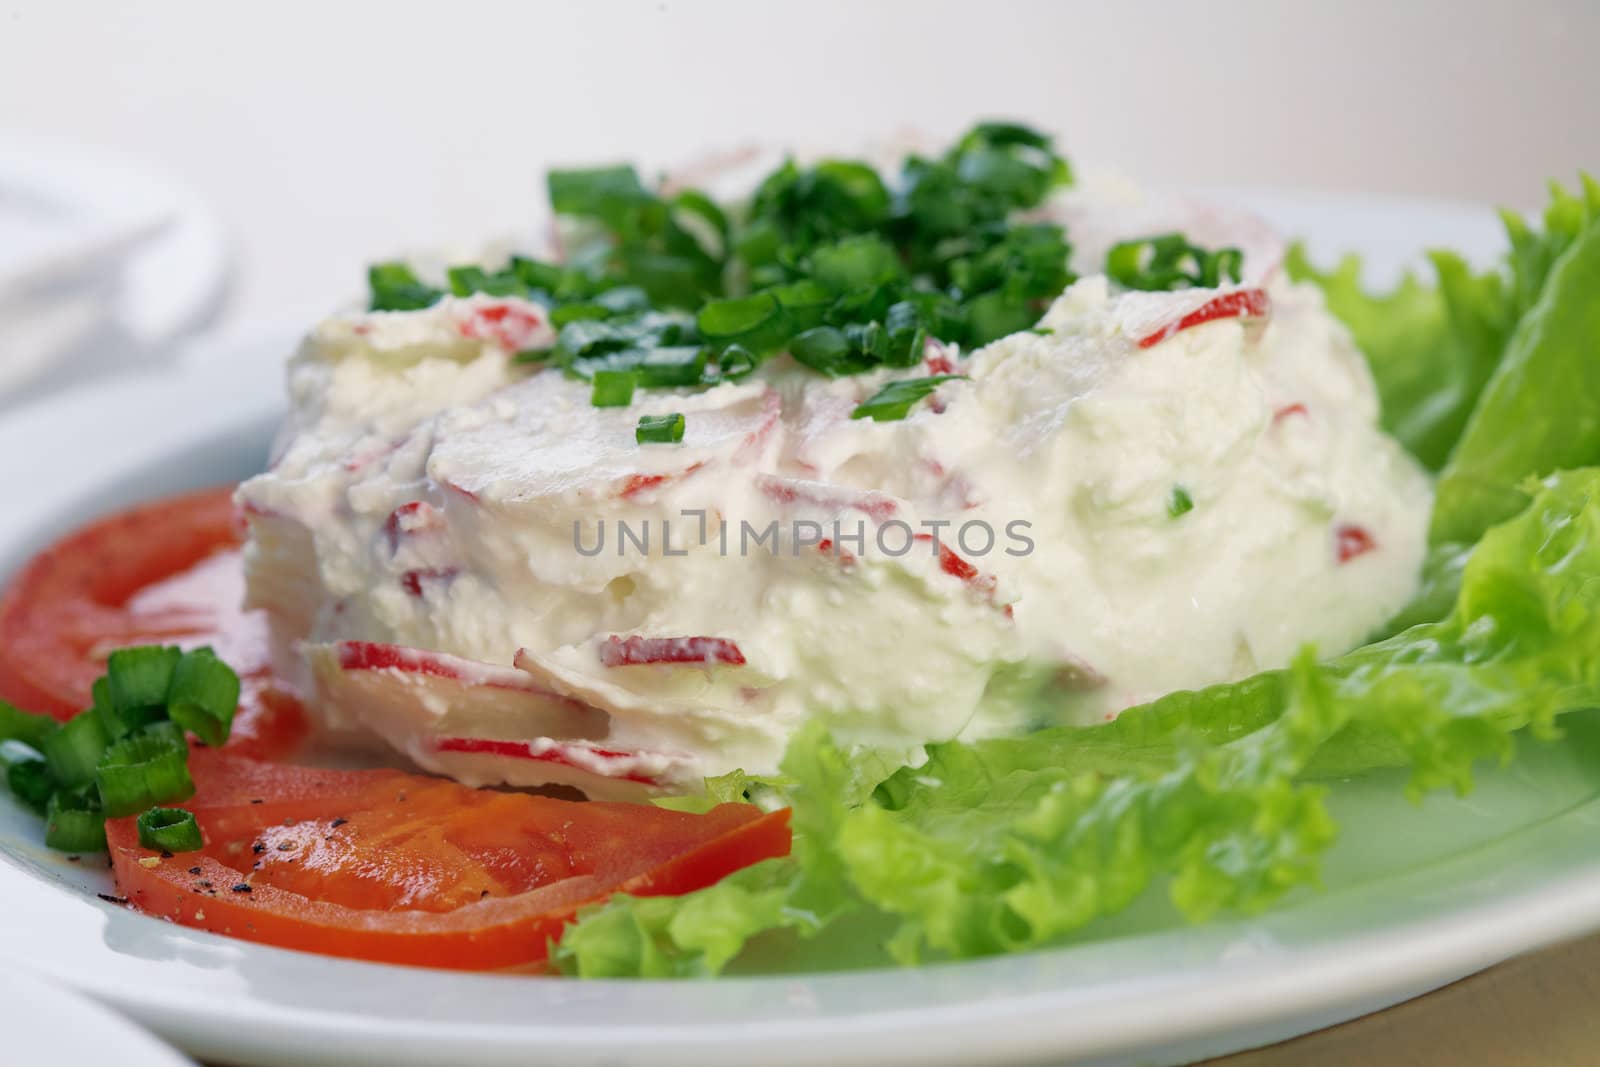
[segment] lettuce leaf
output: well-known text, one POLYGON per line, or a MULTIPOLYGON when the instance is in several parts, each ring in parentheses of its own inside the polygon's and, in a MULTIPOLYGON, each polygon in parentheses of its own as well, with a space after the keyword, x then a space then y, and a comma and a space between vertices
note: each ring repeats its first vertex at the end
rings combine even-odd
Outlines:
POLYGON ((896 960, 976 956, 1051 943, 1100 916, 1115 913, 1161 882, 1184 914, 1200 920, 1223 909, 1255 910, 1316 881, 1320 856, 1336 835, 1314 775, 1321 768, 1401 760, 1412 767, 1412 796, 1443 786, 1466 791, 1476 760, 1509 757, 1514 732, 1529 727, 1547 737, 1563 712, 1600 705, 1600 468, 1558 474, 1524 489, 1532 503, 1517 517, 1488 531, 1461 570, 1460 589, 1449 615, 1321 665, 1305 651, 1288 670, 1163 698, 1100 728, 1048 730, 1022 738, 932 746, 926 764, 889 775, 868 793, 883 766, 839 750, 820 730, 808 730, 793 744, 783 766, 797 834, 794 858, 751 869, 697 894, 646 900, 620 897, 583 915, 555 952, 558 965, 584 975, 706 975, 716 973, 756 932, 783 926, 809 934, 855 908, 871 908, 893 920, 886 948, 896 960))
MULTIPOLYGON (((1553 183, 1542 231, 1534 231, 1519 215, 1501 212, 1511 243, 1503 268, 1476 275, 1463 259, 1451 252, 1433 252, 1429 256, 1436 283, 1430 286, 1409 273, 1391 293, 1369 294, 1361 283, 1359 258, 1348 256, 1331 271, 1318 272, 1300 247, 1292 248, 1286 265, 1291 278, 1316 282, 1324 291, 1330 310, 1345 323, 1369 362, 1380 395, 1384 427, 1432 471, 1442 469, 1465 432, 1479 399, 1502 363, 1511 340, 1524 316, 1537 304, 1557 263, 1600 214, 1600 184, 1583 174, 1579 193, 1573 194, 1553 183)), ((1535 465, 1517 474, 1546 473, 1561 464, 1535 465)))
MULTIPOLYGON (((1493 375, 1439 479, 1429 539, 1436 544, 1471 543, 1485 528, 1518 512, 1527 502, 1521 487, 1527 476, 1600 462, 1600 226, 1590 226, 1553 264, 1535 302, 1522 316, 1493 375)), ((1594 214, 1600 217, 1600 190, 1595 190, 1594 214)))

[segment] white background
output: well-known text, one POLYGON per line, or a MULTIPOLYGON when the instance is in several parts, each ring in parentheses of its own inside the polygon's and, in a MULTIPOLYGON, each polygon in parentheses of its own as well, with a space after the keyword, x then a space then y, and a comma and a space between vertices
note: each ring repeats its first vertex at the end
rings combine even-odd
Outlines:
POLYGON ((1600 1, 1207 3, 1130 0, 1076 3, 807 0, 803 2, 370 3, 308 2, 0 3, 0 129, 70 138, 135 155, 189 181, 214 203, 235 237, 243 268, 231 311, 234 323, 309 318, 358 287, 366 260, 394 249, 518 229, 534 219, 545 164, 636 157, 658 164, 749 141, 847 145, 910 127, 941 136, 984 114, 1022 117, 1058 131, 1069 154, 1168 184, 1270 184, 1418 193, 1529 205, 1540 201, 1544 178, 1600 168, 1600 1))

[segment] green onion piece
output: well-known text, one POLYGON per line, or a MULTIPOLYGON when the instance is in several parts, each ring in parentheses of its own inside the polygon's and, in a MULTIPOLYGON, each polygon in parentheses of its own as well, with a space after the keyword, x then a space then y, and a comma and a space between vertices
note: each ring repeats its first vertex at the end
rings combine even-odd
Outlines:
POLYGON ((594 373, 591 402, 594 407, 625 407, 631 404, 635 388, 635 376, 631 371, 621 370, 601 370, 594 373))
POLYGON ((50 716, 25 712, 0 699, 0 741, 17 740, 36 750, 42 751, 45 739, 59 730, 60 724, 50 716))
POLYGON ((166 718, 167 703, 174 672, 183 656, 182 651, 176 647, 151 645, 116 650, 107 658, 107 690, 113 711, 123 722, 127 731, 166 718))
POLYGON ((703 381, 707 350, 699 346, 674 346, 653 349, 646 352, 634 368, 634 372, 639 383, 648 388, 661 388, 698 385, 703 381))
POLYGON ((189 811, 178 808, 154 807, 139 816, 136 822, 140 846, 147 849, 175 853, 197 851, 203 847, 202 835, 194 815, 189 811))
POLYGON ((705 337, 715 340, 747 337, 772 324, 782 316, 782 305, 772 293, 758 292, 745 297, 716 301, 706 304, 697 315, 697 326, 705 337))
POLYGON ((832 326, 822 326, 807 331, 792 339, 789 346, 789 353, 798 362, 830 377, 835 377, 859 372, 868 368, 865 363, 852 358, 851 346, 844 332, 832 326))
POLYGON ((740 344, 731 344, 717 356, 717 369, 720 377, 730 380, 739 380, 754 372, 760 361, 749 351, 740 344))
POLYGON ((623 224, 638 205, 651 199, 632 166, 618 165, 605 167, 552 170, 547 173, 547 187, 552 208, 556 213, 597 218, 613 226, 623 224))
POLYGON ((89 785, 95 780, 96 768, 110 740, 99 719, 93 712, 86 711, 77 715, 44 740, 40 749, 48 763, 51 772, 63 787, 71 789, 89 785))
POLYGON ((636 442, 640 444, 655 443, 676 443, 682 440, 686 424, 685 416, 679 412, 665 415, 641 417, 636 429, 636 442))
POLYGON ((42 815, 45 803, 56 788, 55 778, 48 772, 48 765, 37 750, 17 740, 0 740, 0 776, 11 791, 25 806, 42 815))
POLYGON ((1209 251, 1192 244, 1181 233, 1168 233, 1117 243, 1107 253, 1106 272, 1112 279, 1127 288, 1151 291, 1167 291, 1192 286, 1212 288, 1220 285, 1225 275, 1237 284, 1242 278, 1242 252, 1235 247, 1209 251))
POLYGON ((57 783, 49 771, 46 761, 36 756, 14 759, 6 757, 6 779, 11 792, 29 808, 41 815, 45 813, 48 801, 57 789, 57 783))
POLYGON ((238 675, 207 646, 183 654, 173 672, 167 703, 168 715, 172 722, 196 735, 209 746, 219 747, 227 740, 239 699, 240 683, 238 675))
POLYGON ((571 322, 582 320, 603 320, 609 318, 614 313, 599 303, 578 303, 564 305, 551 311, 550 316, 551 324, 558 329, 571 322))
POLYGON ((923 378, 887 382, 874 396, 853 410, 851 419, 870 418, 876 421, 897 421, 905 418, 913 406, 932 393, 942 383, 953 380, 965 380, 965 375, 940 375, 923 378))
POLYGON ((1243 254, 1241 250, 1230 247, 1217 250, 1206 256, 1202 264, 1200 284, 1204 287, 1218 287, 1221 283, 1225 276, 1237 285, 1242 279, 1243 254))
POLYGON ((1170 516, 1175 519, 1193 510, 1195 505, 1190 493, 1182 486, 1174 485, 1171 491, 1167 509, 1170 516))
POLYGON ((188 749, 178 728, 172 723, 158 723, 109 746, 100 760, 97 781, 101 803, 108 817, 119 817, 134 814, 156 804, 186 799, 194 793, 195 788, 187 768, 188 749))
POLYGON ((443 297, 443 291, 422 283, 408 266, 398 261, 372 265, 368 271, 369 287, 371 291, 369 309, 375 311, 393 311, 416 310, 431 306, 443 297))
POLYGON ((51 796, 46 808, 45 844, 52 849, 75 853, 89 853, 106 850, 104 815, 97 796, 92 789, 59 789, 51 796))
POLYGON ((901 263, 893 248, 877 236, 864 234, 846 238, 834 244, 816 249, 812 254, 810 264, 811 272, 817 283, 830 290, 841 293, 874 287, 895 281, 901 273, 901 263))

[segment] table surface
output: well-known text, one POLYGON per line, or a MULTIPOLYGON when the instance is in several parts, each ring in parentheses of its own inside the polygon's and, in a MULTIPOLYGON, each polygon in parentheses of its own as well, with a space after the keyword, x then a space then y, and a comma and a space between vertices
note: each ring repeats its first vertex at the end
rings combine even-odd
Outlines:
POLYGON ((1204 1067, 1344 1067, 1351 1064, 1382 1064, 1391 1067, 1549 1067, 1600 1062, 1600 1014, 1593 1009, 1600 996, 1600 934, 1518 958, 1393 1008, 1274 1046, 1208 1061, 1204 1067))

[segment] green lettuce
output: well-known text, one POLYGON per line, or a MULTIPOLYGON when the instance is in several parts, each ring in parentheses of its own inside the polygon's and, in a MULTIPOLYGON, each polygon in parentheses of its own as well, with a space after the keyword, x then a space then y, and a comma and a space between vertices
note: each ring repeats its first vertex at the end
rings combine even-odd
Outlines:
POLYGON ((555 951, 557 965, 580 975, 706 975, 718 972, 756 933, 781 927, 812 934, 853 910, 871 910, 889 921, 885 948, 898 961, 970 957, 1048 944, 1164 885, 1183 914, 1201 920, 1224 909, 1257 910, 1318 879, 1319 859, 1336 835, 1316 775, 1329 770, 1400 761, 1412 767, 1412 795, 1442 787, 1467 790, 1475 761, 1507 758, 1519 729, 1550 737, 1559 714, 1600 704, 1600 469, 1559 474, 1523 488, 1530 502, 1518 516, 1487 531, 1463 567, 1450 614, 1324 664, 1304 651, 1289 669, 1203 690, 1172 694, 1096 728, 1048 730, 1021 738, 931 746, 924 765, 887 774, 882 764, 839 749, 819 730, 806 730, 786 756, 781 787, 794 810, 795 856, 755 867, 708 889, 678 898, 618 898, 583 915, 555 951))
MULTIPOLYGON (((1526 476, 1600 462, 1600 226, 1590 226, 1553 264, 1534 304, 1522 315, 1439 480, 1429 536, 1435 544, 1471 543, 1485 528, 1516 513, 1527 503, 1521 487, 1526 476)), ((1595 192, 1594 214, 1600 215, 1600 191, 1595 192)))
MULTIPOLYGON (((1430 286, 1409 273, 1391 293, 1370 294, 1361 283, 1359 258, 1347 256, 1330 272, 1317 271, 1300 247, 1292 248, 1286 266, 1291 278, 1313 281, 1323 288, 1330 310, 1345 323, 1370 364, 1381 399, 1384 427, 1431 470, 1443 470, 1471 423, 1476 436, 1505 429, 1490 418, 1487 424, 1473 412, 1508 356, 1511 342, 1527 314, 1538 304, 1558 263, 1600 215, 1600 184, 1585 174, 1576 195, 1553 183, 1542 231, 1533 230, 1518 214, 1501 212, 1510 240, 1510 252, 1501 268, 1479 274, 1455 253, 1436 251, 1428 257, 1437 283, 1430 286)), ((1514 473, 1511 486, 1527 472, 1547 473, 1563 464, 1534 464, 1514 473)))

